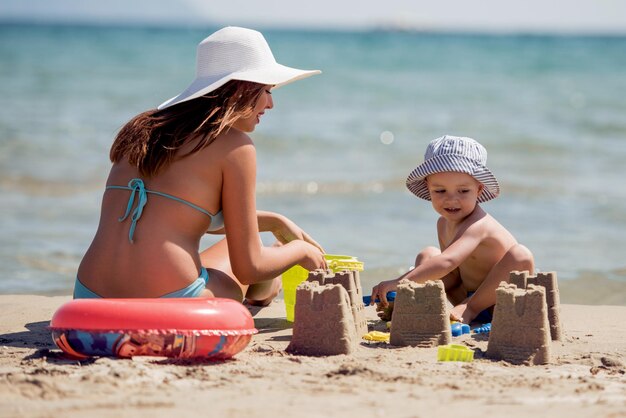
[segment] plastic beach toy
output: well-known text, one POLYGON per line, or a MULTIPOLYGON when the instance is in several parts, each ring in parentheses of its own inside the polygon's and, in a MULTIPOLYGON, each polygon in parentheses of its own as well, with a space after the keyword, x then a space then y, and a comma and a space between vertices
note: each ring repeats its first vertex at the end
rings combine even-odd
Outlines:
MULTIPOLYGON (((391 291, 387 293, 387 300, 390 302, 395 301, 396 293, 396 291, 391 291)), ((367 295, 369 296, 363 296, 363 302, 366 306, 370 304, 371 300, 371 295, 367 295)), ((375 299, 375 303, 377 303, 381 301, 379 299, 375 299)))
POLYGON ((438 350, 437 361, 454 361, 469 362, 473 361, 474 351, 468 347, 461 345, 453 344, 438 346, 438 350))
POLYGON ((192 298, 152 299, 135 298, 131 299, 78 299, 65 303, 54 314, 49 327, 55 344, 67 354, 73 357, 83 359, 93 356, 131 357, 136 356, 155 356, 185 358, 225 359, 233 356, 245 348, 257 331, 250 313, 241 303, 229 299, 215 298, 192 298))
POLYGON ((474 333, 489 333, 491 329, 491 323, 486 323, 481 326, 474 329, 474 333))
MULTIPOLYGON (((284 297, 286 309, 286 317, 288 322, 293 322, 294 318, 294 309, 296 300, 296 289, 299 284, 308 278, 309 271, 298 265, 297 264, 282 274, 282 281, 284 297)), ((343 270, 352 270, 363 271, 363 262, 357 260, 357 258, 352 256, 324 254, 329 269, 335 272, 339 272, 343 270)))
POLYGON ((371 331, 366 334, 362 336, 363 339, 368 341, 381 342, 389 342, 390 338, 390 333, 388 332, 375 331, 371 331))
POLYGON ((453 322, 451 325, 451 332, 453 337, 459 336, 465 334, 469 334, 470 332, 470 326, 467 324, 463 324, 459 322, 453 322))

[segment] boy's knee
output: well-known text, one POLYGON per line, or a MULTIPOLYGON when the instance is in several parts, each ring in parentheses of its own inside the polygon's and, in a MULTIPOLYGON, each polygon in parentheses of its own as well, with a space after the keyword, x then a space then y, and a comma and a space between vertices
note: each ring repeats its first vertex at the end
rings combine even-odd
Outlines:
POLYGON ((511 258, 514 263, 519 266, 518 269, 524 271, 522 270, 527 270, 531 273, 533 273, 534 267, 534 257, 532 253, 528 248, 521 244, 517 244, 509 250, 508 254, 511 258))
POLYGON ((415 263, 415 267, 416 266, 420 264, 425 260, 441 254, 441 250, 437 247, 429 246, 430 247, 426 247, 420 251, 416 257, 415 263))

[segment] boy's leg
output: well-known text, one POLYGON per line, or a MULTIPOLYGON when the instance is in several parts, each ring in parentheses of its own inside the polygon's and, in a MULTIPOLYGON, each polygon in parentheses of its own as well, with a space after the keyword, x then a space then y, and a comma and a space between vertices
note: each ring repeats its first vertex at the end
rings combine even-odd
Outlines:
MULTIPOLYGON (((416 267, 423 263, 426 260, 437 255, 441 254, 440 248, 429 246, 421 250, 417 255, 415 260, 414 267, 416 267)), ((390 302, 388 306, 384 307, 379 304, 376 305, 376 309, 379 317, 382 320, 387 321, 391 320, 393 309, 394 302, 390 302)), ((444 277, 444 285, 446 288, 446 294, 448 287, 452 288, 460 283, 459 279, 457 284, 457 280, 451 278, 446 281, 444 277)), ((449 274, 446 278, 451 275, 449 274)))
POLYGON ((415 261, 414 266, 416 267, 423 263, 426 260, 433 257, 441 254, 440 248, 429 246, 420 251, 417 255, 415 261))
POLYGON ((509 281, 510 272, 515 270, 520 271, 529 271, 530 274, 534 274, 534 257, 528 248, 519 244, 515 244, 491 270, 476 291, 471 297, 468 302, 464 313, 462 314, 464 322, 468 323, 476 317, 483 310, 495 305, 496 299, 495 292, 501 281, 509 281))
POLYGON ((454 306, 459 304, 465 302, 468 297, 467 294, 467 290, 463 284, 460 275, 459 270, 455 269, 441 279, 444 285, 445 289, 446 296, 449 302, 454 306))
MULTIPOLYGON (((457 268, 442 278, 441 279, 444 285, 446 296, 450 303, 454 306, 466 300, 467 298, 467 292, 461 280, 460 274, 457 268)), ((435 247, 427 247, 420 252, 416 258, 415 265, 417 267, 426 260, 430 258, 441 254, 440 249, 435 247)))

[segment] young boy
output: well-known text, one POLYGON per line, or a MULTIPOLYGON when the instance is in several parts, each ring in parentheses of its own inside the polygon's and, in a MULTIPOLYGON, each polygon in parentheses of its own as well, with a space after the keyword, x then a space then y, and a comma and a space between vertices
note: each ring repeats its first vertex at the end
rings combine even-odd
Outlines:
POLYGON ((517 243, 512 234, 481 208, 479 204, 497 197, 499 193, 499 186, 495 177, 486 166, 487 152, 484 147, 471 138, 446 135, 430 142, 425 153, 424 162, 411 172, 406 181, 408 189, 418 197, 432 202, 432 206, 440 216, 437 223, 439 248, 427 247, 417 255, 414 269, 395 279, 381 282, 373 288, 371 301, 380 300, 379 310, 388 308, 387 292, 395 290, 400 279, 408 279, 418 283, 423 283, 430 280, 443 280, 447 297, 453 306, 450 314, 451 318, 468 324, 484 310, 494 306, 496 299, 495 291, 501 281, 508 281, 510 272, 514 270, 534 272, 534 261, 532 253, 525 247, 517 243))

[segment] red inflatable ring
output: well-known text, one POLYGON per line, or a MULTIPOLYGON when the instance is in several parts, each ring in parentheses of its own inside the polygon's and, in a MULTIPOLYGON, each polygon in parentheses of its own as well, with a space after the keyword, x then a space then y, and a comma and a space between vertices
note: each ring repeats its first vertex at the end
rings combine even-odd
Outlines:
POLYGON ((128 357, 143 355, 185 358, 199 358, 222 359, 230 358, 245 348, 257 331, 250 313, 242 304, 234 300, 218 298, 202 298, 156 299, 78 299, 65 303, 54 314, 49 327, 56 345, 70 356, 83 359, 92 356, 105 356, 128 357))

